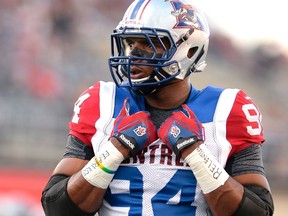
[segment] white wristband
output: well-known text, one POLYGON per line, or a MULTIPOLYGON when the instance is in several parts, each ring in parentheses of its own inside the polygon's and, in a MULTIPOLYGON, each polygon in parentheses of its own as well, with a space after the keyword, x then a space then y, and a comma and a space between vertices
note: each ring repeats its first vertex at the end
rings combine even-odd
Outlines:
POLYGON ((110 142, 107 142, 103 148, 99 150, 91 160, 86 164, 82 170, 82 175, 88 182, 94 186, 99 187, 97 188, 107 189, 116 171, 121 163, 124 159, 124 158, 120 151, 109 141, 110 142))
POLYGON ((221 165, 214 157, 204 144, 202 144, 198 147, 191 153, 185 158, 185 160, 189 165, 193 172, 204 194, 205 194, 209 193, 224 184, 229 177, 228 173, 227 173, 221 165))

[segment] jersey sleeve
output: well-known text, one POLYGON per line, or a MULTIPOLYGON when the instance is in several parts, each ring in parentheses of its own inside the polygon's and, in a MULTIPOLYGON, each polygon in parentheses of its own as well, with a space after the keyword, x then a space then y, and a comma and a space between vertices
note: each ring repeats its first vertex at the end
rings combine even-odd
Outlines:
POLYGON ((84 143, 89 146, 92 146, 91 140, 96 131, 95 123, 99 118, 100 115, 99 96, 100 83, 98 82, 82 93, 74 105, 74 112, 70 121, 68 124, 70 130, 68 135, 74 135, 84 143))
POLYGON ((237 94, 233 105, 231 111, 228 116, 227 120, 226 129, 226 135, 227 140, 231 143, 232 147, 232 151, 231 151, 230 155, 234 153, 238 152, 252 144, 260 144, 264 142, 263 130, 262 121, 262 116, 258 108, 251 98, 244 93, 241 89, 237 94))

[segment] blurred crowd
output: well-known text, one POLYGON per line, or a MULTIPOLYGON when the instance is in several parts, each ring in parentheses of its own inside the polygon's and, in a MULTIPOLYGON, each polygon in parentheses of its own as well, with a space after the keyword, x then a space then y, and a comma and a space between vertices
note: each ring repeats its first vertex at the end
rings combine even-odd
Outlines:
MULTIPOLYGON (((48 169, 52 168, 61 157, 66 143, 67 125, 73 110, 73 104, 81 92, 98 80, 110 80, 107 58, 110 54, 110 34, 121 18, 126 7, 132 1, 128 0, 107 1, 87 0, 0 0, 0 166, 7 166, 44 167, 48 169)), ((270 177, 277 182, 288 178, 287 165, 288 146, 285 142, 288 138, 287 128, 288 118, 288 102, 286 90, 288 79, 287 71, 288 65, 288 51, 276 42, 259 43, 244 47, 239 47, 237 42, 211 27, 211 39, 207 62, 208 66, 205 72, 196 76, 198 86, 206 84, 241 88, 248 93, 259 106, 262 112, 266 139, 266 143, 263 149, 268 172, 270 177)))
MULTIPOLYGON (((107 80, 111 78, 108 72, 107 58, 110 52, 110 33, 129 3, 127 0, 107 1, 83 0, 84 1, 62 0, 0 0, 0 142, 1 162, 29 163, 36 161, 51 161, 50 154, 46 151, 56 146, 62 146, 64 141, 62 137, 67 131, 66 124, 72 112, 74 101, 79 94, 96 80, 102 79, 107 80), (33 151, 36 147, 38 150, 37 154, 33 151), (7 152, 13 152, 13 157, 7 152)), ((60 156, 56 153, 55 158, 60 156)))

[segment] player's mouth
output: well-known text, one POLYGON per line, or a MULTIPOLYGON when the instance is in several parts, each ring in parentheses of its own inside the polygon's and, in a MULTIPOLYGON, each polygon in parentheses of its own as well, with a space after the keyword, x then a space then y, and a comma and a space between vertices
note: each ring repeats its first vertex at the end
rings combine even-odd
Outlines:
POLYGON ((131 81, 134 82, 142 82, 148 79, 149 79, 149 75, 147 78, 147 74, 137 66, 131 66, 130 77, 131 81))
POLYGON ((138 66, 131 66, 130 74, 130 78, 133 79, 141 79, 147 76, 145 74, 138 66))

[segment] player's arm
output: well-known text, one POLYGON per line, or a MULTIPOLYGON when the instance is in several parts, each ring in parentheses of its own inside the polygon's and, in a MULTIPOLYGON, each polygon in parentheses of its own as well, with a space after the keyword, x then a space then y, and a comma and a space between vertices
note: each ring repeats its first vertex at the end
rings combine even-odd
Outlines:
MULTIPOLYGON (((94 215, 97 211, 102 203, 106 191, 114 175, 122 161, 130 155, 137 154, 143 147, 156 139, 156 132, 153 123, 149 118, 149 114, 144 112, 140 112, 130 115, 127 104, 127 100, 125 100, 124 105, 118 117, 116 118, 112 134, 108 142, 89 160, 80 156, 82 155, 81 149, 85 148, 85 144, 73 153, 76 157, 62 159, 55 169, 52 176, 44 190, 42 196, 42 204, 46 215, 76 216, 85 215, 94 215)), ((74 145, 71 149, 76 150, 74 145)))
MULTIPOLYGON (((61 215, 65 216, 82 215, 94 215, 97 211, 103 200, 104 195, 106 191, 106 188, 97 187, 88 182, 83 176, 83 169, 88 165, 89 160, 82 159, 74 157, 76 158, 63 158, 58 164, 53 172, 52 176, 50 179, 43 192, 41 201, 46 215, 61 215)), ((111 138, 111 142, 116 148, 123 156, 123 158, 129 156, 129 150, 121 144, 115 138, 111 138)), ((99 180, 95 179, 95 181, 103 181, 100 175, 99 180)), ((110 149, 107 150, 111 153, 110 149)))
POLYGON ((185 105, 183 105, 183 110, 176 112, 163 123, 158 131, 158 135, 177 155, 182 157, 189 165, 195 176, 201 188, 209 206, 214 215, 227 216, 235 215, 236 216, 248 215, 263 216, 272 215, 273 211, 273 204, 271 196, 269 192, 269 186, 265 177, 260 174, 243 174, 233 178, 228 174, 217 160, 212 155, 203 142, 204 141, 203 128, 201 123, 190 109, 185 105))
MULTIPOLYGON (((207 202, 214 215, 228 216, 232 215, 237 216, 253 215, 258 216, 271 216, 274 210, 272 197, 271 196, 269 185, 265 176, 256 172, 255 173, 243 174, 232 177, 226 172, 216 160, 214 160, 208 149, 203 146, 202 142, 198 142, 193 146, 188 147, 182 151, 182 156, 190 165, 202 189, 207 202), (203 155, 205 153, 205 158, 200 159, 203 155), (197 156, 200 151, 201 157, 197 156), (207 158, 209 158, 209 162, 207 163, 207 158), (222 175, 218 176, 219 172, 222 175), (211 166, 213 163, 213 169, 211 166)), ((238 152, 244 156, 242 152, 238 152)))

